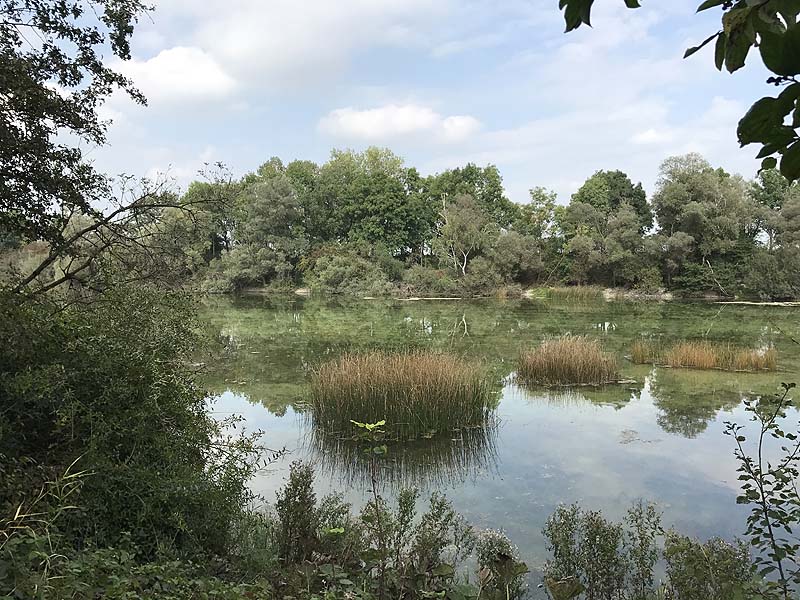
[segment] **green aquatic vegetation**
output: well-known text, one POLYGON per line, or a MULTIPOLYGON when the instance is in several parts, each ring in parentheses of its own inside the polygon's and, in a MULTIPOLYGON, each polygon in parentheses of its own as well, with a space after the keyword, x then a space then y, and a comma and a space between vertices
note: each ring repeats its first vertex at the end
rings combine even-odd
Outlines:
POLYGON ((519 358, 517 376, 522 383, 547 386, 554 385, 600 385, 619 381, 619 372, 616 357, 603 351, 598 341, 586 337, 567 334, 562 336, 545 340, 538 348, 523 353, 519 358))
POLYGON ((531 289, 526 293, 529 297, 537 299, 556 299, 562 301, 567 301, 584 302, 602 299, 603 295, 603 288, 599 286, 587 285, 573 285, 571 286, 537 287, 531 289))
POLYGON ((349 438, 354 418, 370 422, 387 420, 386 438, 408 440, 469 428, 486 426, 491 420, 493 396, 483 368, 478 363, 453 355, 433 351, 416 350, 400 352, 373 351, 364 353, 347 353, 316 368, 311 375, 310 405, 313 425, 331 433, 337 433, 349 438))

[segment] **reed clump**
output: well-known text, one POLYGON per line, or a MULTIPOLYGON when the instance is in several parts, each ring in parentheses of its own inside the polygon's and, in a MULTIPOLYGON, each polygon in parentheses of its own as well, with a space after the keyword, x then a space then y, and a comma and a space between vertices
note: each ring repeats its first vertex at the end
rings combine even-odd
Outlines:
POLYGON ((574 385, 600 385, 619 381, 618 364, 616 358, 603 350, 598 341, 582 336, 574 336, 569 334, 546 340, 536 349, 523 353, 520 357, 516 376, 522 383, 549 386, 574 385))
POLYGON ((660 344, 654 341, 645 339, 638 339, 631 345, 631 361, 636 364, 650 364, 659 362, 661 360, 662 348, 660 344))
POLYGON ((560 286, 548 288, 548 295, 552 297, 556 297, 560 299, 579 301, 589 301, 598 299, 603 296, 603 288, 598 286, 582 285, 574 285, 570 286, 560 286))
POLYGON ((490 421, 492 410, 492 393, 484 370, 480 365, 456 356, 432 351, 417 350, 397 353, 380 351, 343 355, 318 367, 312 374, 310 400, 313 424, 327 432, 347 436, 353 433, 352 420, 364 422, 386 421, 386 434, 391 439, 409 440, 432 436, 437 433, 484 426, 490 421))
POLYGON ((631 346, 631 360, 635 363, 645 363, 660 364, 675 368, 713 369, 731 371, 775 371, 777 367, 777 352, 774 348, 758 349, 741 348, 728 343, 716 343, 706 340, 686 340, 677 342, 666 349, 661 349, 658 345, 646 340, 638 340, 631 346))

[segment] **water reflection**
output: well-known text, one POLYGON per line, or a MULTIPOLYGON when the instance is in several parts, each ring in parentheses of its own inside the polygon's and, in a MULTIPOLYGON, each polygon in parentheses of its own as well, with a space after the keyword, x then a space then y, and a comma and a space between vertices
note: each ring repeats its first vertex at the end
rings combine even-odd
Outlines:
MULTIPOLYGON (((407 487, 417 487, 424 491, 447 488, 494 475, 498 473, 497 452, 497 424, 492 424, 484 427, 461 430, 450 435, 437 435, 430 439, 390 444, 386 455, 377 460, 380 467, 379 483, 385 489, 394 491, 407 487)), ((315 465, 319 474, 349 488, 366 489, 371 483, 370 461, 374 458, 364 450, 364 445, 350 439, 343 439, 313 427, 305 438, 304 451, 315 465)))

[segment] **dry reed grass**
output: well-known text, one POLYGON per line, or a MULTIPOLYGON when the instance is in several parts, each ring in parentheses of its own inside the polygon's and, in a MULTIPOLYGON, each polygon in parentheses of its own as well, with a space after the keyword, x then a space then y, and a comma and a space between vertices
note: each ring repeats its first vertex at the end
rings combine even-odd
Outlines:
POLYGON ((359 354, 346 354, 322 365, 313 372, 311 383, 311 403, 313 424, 330 433, 348 435, 353 433, 352 420, 367 422, 387 421, 386 432, 391 439, 414 439, 440 432, 483 426, 488 422, 492 408, 490 386, 481 366, 456 356, 431 351, 417 350, 397 353, 375 351, 359 354))
POLYGON ((642 339, 638 339, 631 345, 631 359, 634 364, 650 364, 660 362, 662 351, 660 344, 650 340, 642 339))
POLYGON ((560 337, 546 340, 536 349, 523 353, 520 357, 517 372, 518 379, 523 383, 548 386, 553 385, 600 385, 617 381, 619 377, 617 361, 612 355, 603 351, 598 341, 582 336, 565 335, 560 337))
POLYGON ((631 360, 635 363, 643 364, 647 363, 662 364, 676 368, 714 369, 732 371, 773 371, 777 369, 777 352, 774 348, 762 349, 750 349, 738 347, 727 343, 714 343, 707 340, 680 341, 663 351, 657 344, 644 340, 638 340, 631 346, 631 360))

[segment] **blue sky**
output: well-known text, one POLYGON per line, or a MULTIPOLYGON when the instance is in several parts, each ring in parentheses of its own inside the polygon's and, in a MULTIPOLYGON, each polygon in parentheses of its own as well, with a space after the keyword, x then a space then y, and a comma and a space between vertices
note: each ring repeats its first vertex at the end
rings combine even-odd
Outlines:
POLYGON ((325 161, 332 148, 389 147, 425 174, 466 163, 497 164, 512 200, 526 202, 528 188, 542 186, 556 190, 562 203, 596 169, 622 169, 652 193, 661 161, 668 156, 697 150, 715 164, 752 178, 756 170, 755 148, 740 149, 735 138, 735 124, 755 99, 772 92, 757 56, 751 56, 747 67, 733 76, 714 70, 711 47, 685 61, 682 52, 720 28, 718 10, 695 15, 697 0, 647 0, 639 10, 625 10, 622 0, 596 0, 593 25, 565 35, 556 0, 499 1, 425 0, 201 0, 162 0, 138 28, 133 45, 133 60, 120 66, 150 99, 148 108, 140 108, 116 93, 102 109, 103 117, 113 119, 107 147, 90 150, 89 156, 104 172, 153 176, 166 172, 184 187, 206 162, 223 161, 236 176, 254 169, 271 156, 325 161))

